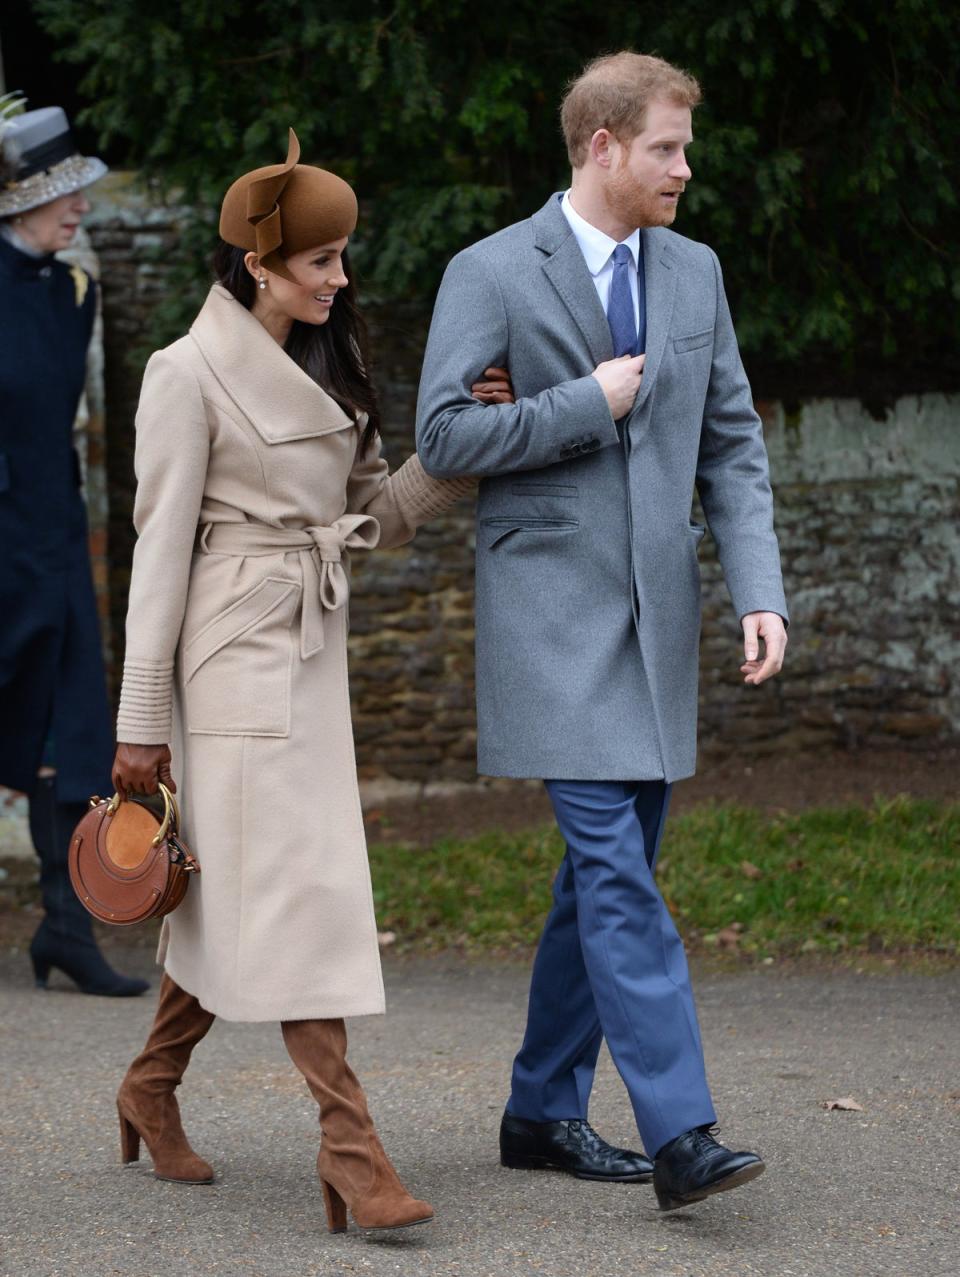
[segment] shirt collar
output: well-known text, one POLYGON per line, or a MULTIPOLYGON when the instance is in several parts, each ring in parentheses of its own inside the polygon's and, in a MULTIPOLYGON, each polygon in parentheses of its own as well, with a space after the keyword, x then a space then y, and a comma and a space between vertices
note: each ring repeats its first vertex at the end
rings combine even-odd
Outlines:
MULTIPOLYGON (((563 195, 561 207, 576 237, 591 275, 597 276, 608 263, 617 245, 616 241, 584 219, 574 208, 571 202, 569 189, 563 195)), ((635 269, 637 268, 640 249, 640 232, 637 228, 623 242, 630 250, 635 269)))

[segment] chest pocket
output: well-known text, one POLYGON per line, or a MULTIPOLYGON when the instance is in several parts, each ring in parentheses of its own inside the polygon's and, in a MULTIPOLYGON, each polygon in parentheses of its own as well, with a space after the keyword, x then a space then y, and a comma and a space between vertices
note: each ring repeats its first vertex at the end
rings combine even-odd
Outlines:
POLYGON ((673 346, 675 353, 681 354, 701 348, 712 344, 714 336, 714 327, 709 328, 686 336, 677 337, 673 339, 673 346))

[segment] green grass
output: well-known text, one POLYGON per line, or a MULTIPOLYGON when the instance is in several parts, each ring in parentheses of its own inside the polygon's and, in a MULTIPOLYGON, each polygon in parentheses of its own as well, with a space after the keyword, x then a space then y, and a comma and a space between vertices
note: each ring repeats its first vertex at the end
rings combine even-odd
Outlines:
MULTIPOLYGON (((668 822, 657 879, 686 941, 694 947, 730 949, 757 957, 819 952, 935 952, 960 955, 960 805, 897 798, 866 808, 821 809, 776 816, 731 806, 702 806, 668 822)), ((564 848, 554 828, 543 828, 520 834, 491 833, 466 841, 443 841, 423 850, 376 844, 370 850, 379 926, 396 932, 401 948, 491 950, 535 945, 550 901, 550 885, 564 848)))

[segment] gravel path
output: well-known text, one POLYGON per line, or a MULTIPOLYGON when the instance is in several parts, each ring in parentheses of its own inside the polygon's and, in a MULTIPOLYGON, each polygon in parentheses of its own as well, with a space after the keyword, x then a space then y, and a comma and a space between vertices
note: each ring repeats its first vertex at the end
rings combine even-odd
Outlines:
MULTIPOLYGON (((0 1029, 4 1082, 0 1100, 0 1273, 5 1277, 207 1277, 344 1277, 348 1274, 592 1277, 877 1277, 882 1274, 954 1277, 960 1245, 958 1122, 960 1115, 960 972, 936 975, 756 971, 696 980, 708 1062, 726 1141, 763 1152, 770 1170, 756 1183, 688 1210, 660 1216, 650 1187, 585 1184, 557 1174, 506 1171, 497 1164, 496 1137, 510 1058, 522 1027, 527 977, 525 966, 395 959, 387 964, 389 1016, 353 1022, 351 1060, 365 1084, 385 1144, 410 1187, 433 1202, 439 1216, 434 1227, 369 1240, 354 1229, 340 1238, 327 1235, 314 1167, 316 1112, 272 1025, 217 1025, 198 1051, 182 1091, 185 1124, 198 1150, 215 1162, 220 1180, 210 1188, 155 1182, 146 1166, 120 1168, 113 1094, 153 1015, 153 994, 132 1003, 84 997, 61 985, 44 995, 31 988, 23 955, 0 956, 0 1029), (826 1112, 822 1101, 853 1095, 864 1112, 826 1112)), ((590 1119, 607 1138, 635 1143, 622 1084, 604 1056, 590 1119)), ((149 955, 131 949, 126 965, 151 970, 149 955)))

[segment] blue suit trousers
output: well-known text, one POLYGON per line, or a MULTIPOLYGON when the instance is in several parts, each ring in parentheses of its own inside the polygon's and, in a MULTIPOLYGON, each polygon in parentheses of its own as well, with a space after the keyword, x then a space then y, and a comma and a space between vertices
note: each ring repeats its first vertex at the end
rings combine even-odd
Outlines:
POLYGON ((622 782, 545 781, 567 849, 553 886, 554 904, 546 922, 534 964, 525 1037, 513 1067, 509 1113, 535 1122, 585 1118, 600 1046, 604 1037, 628 1092, 644 1147, 652 1155, 683 1131, 716 1121, 706 1080, 701 1042, 683 945, 654 880, 654 867, 669 803, 670 786, 662 781, 622 782))

